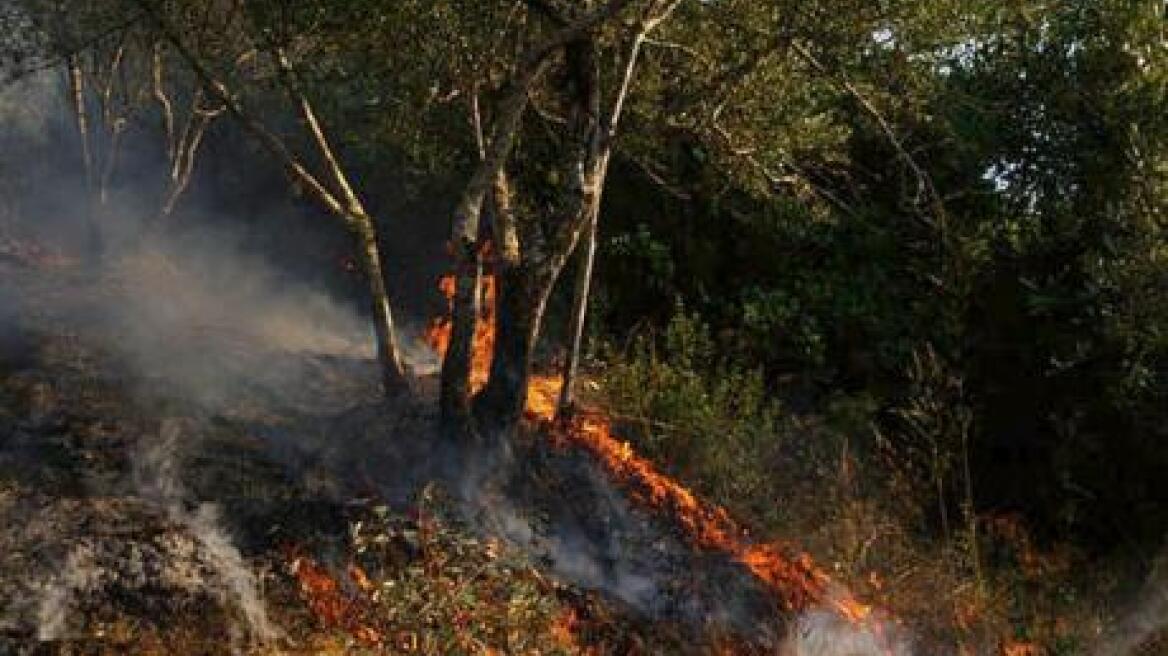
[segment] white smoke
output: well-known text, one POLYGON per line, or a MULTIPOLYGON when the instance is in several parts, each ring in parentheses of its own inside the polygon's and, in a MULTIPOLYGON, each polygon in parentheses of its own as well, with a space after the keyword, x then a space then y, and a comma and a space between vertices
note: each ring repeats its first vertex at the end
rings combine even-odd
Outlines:
POLYGON ((67 638, 68 614, 71 601, 76 593, 88 591, 98 579, 91 553, 88 549, 73 548, 67 557, 60 574, 48 582, 39 600, 36 614, 37 628, 37 639, 41 641, 53 641, 67 638))
POLYGON ((887 622, 874 621, 857 624, 830 610, 821 608, 806 611, 797 618, 780 650, 780 656, 911 656, 913 652, 911 645, 900 633, 899 627, 887 622))
POLYGON ((1116 624, 1106 632, 1091 652, 1095 656, 1125 656, 1129 654, 1143 654, 1164 653, 1156 650, 1156 645, 1162 650, 1168 647, 1168 550, 1164 550, 1156 560, 1141 592, 1116 624))
POLYGON ((181 437, 196 439, 189 431, 184 433, 180 420, 168 419, 162 422, 157 439, 143 441, 135 467, 135 478, 140 494, 163 508, 171 520, 185 527, 197 540, 202 550, 202 555, 215 570, 218 589, 213 591, 222 602, 238 610, 244 621, 244 627, 232 627, 235 640, 261 644, 273 644, 280 634, 269 619, 254 575, 219 523, 217 508, 212 504, 202 504, 195 510, 186 509, 185 491, 181 483, 178 457, 181 437))

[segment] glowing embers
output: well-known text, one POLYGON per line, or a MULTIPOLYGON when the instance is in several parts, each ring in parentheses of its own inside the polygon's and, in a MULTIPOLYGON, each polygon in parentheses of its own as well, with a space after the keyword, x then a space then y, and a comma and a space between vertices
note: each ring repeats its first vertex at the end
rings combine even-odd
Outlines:
POLYGON ((384 639, 380 631, 372 626, 368 617, 370 606, 368 595, 374 587, 362 569, 351 562, 346 569, 347 584, 342 582, 327 569, 308 556, 300 554, 294 549, 287 549, 286 554, 289 570, 298 582, 299 594, 318 621, 327 628, 343 630, 351 635, 359 642, 368 646, 380 646, 384 639))
MULTIPOLYGON (((645 506, 668 513, 682 526, 692 543, 701 548, 725 551, 735 560, 745 566, 772 590, 786 610, 796 612, 815 606, 829 607, 853 622, 865 622, 872 613, 872 608, 854 599, 845 591, 833 585, 828 575, 816 566, 810 556, 781 543, 759 544, 751 543, 744 528, 735 522, 724 508, 703 501, 675 480, 657 471, 650 461, 635 454, 629 444, 614 437, 607 419, 594 413, 585 413, 569 424, 551 421, 553 416, 542 414, 543 402, 528 407, 530 418, 544 423, 558 445, 580 447, 601 462, 610 476, 624 485, 635 501, 645 506)), ((547 377, 533 377, 531 397, 555 398, 558 380, 547 377)))

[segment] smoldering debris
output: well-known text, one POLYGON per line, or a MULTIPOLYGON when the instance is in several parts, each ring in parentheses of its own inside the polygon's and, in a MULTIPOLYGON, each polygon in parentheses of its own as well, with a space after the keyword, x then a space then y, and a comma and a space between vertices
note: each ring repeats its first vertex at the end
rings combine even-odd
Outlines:
POLYGON ((0 591, 0 652, 36 641, 90 640, 112 626, 131 621, 146 630, 162 630, 170 624, 206 623, 211 626, 228 622, 229 615, 215 591, 220 585, 219 565, 187 527, 166 521, 148 504, 129 498, 84 500, 52 497, 34 490, 20 489, 1 495, 0 510, 5 526, 0 532, 0 569, 5 575, 0 591))
POLYGON ((95 566, 92 550, 76 546, 70 551, 61 568, 60 573, 46 584, 38 604, 36 617, 37 639, 41 641, 51 641, 63 639, 66 635, 68 610, 73 594, 90 592, 99 580, 99 574, 95 566))
MULTIPOLYGON (((44 305, 103 358, 94 368, 120 372, 138 405, 177 405, 191 419, 163 421, 144 433, 129 451, 131 487, 155 517, 186 537, 202 569, 196 594, 219 610, 224 625, 239 627, 239 642, 273 640, 276 634, 257 579, 205 497, 183 480, 193 463, 187 459, 214 421, 234 422, 295 477, 317 476, 330 482, 316 488, 337 499, 371 490, 390 500, 402 494, 401 481, 437 476, 462 493, 479 528, 505 537, 556 578, 603 594, 635 615, 690 626, 696 632, 728 629, 777 647, 786 631, 785 621, 757 580, 722 554, 695 553, 679 531, 637 510, 585 454, 534 445, 512 459, 487 457, 487 453, 448 453, 426 443, 432 417, 416 408, 389 408, 378 399, 370 336, 352 307, 270 270, 263 262, 231 246, 231 239, 203 235, 182 244, 160 244, 117 258, 97 279, 64 283, 44 277, 17 288, 27 309, 39 310, 44 305)), ((35 589, 43 602, 24 612, 27 617, 44 620, 44 635, 68 635, 71 618, 92 613, 85 600, 111 590, 103 578, 82 577, 78 582, 43 578, 35 589)), ((96 561, 105 570, 120 567, 102 558, 96 561)), ((55 562, 68 561, 67 550, 55 562)))

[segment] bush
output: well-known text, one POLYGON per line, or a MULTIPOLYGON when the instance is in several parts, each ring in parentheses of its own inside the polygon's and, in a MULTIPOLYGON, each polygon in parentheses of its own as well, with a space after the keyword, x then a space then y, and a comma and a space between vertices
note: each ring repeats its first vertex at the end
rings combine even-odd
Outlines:
POLYGON ((912 618, 914 630, 925 644, 961 645, 977 654, 1006 645, 1043 645, 1053 654, 1070 653, 1099 622, 1099 611, 1081 591, 1098 587, 1108 574, 1079 575, 1081 556, 1064 549, 1044 550, 1032 539, 1022 518, 975 513, 968 460, 971 414, 960 373, 928 346, 915 350, 901 395, 889 404, 869 395, 837 394, 825 400, 812 415, 784 412, 780 401, 768 389, 758 368, 720 354, 700 316, 680 310, 661 333, 639 333, 624 350, 609 349, 602 388, 607 408, 639 452, 663 466, 701 496, 723 506, 753 529, 760 539, 787 538, 813 554, 820 566, 863 598, 901 618, 912 618))
POLYGON ((777 511, 769 494, 779 442, 781 418, 780 405, 766 390, 761 371, 719 357, 708 329, 698 317, 681 311, 668 323, 663 335, 638 335, 625 353, 609 353, 603 388, 609 408, 641 451, 696 485, 702 493, 744 515, 765 521, 777 511))

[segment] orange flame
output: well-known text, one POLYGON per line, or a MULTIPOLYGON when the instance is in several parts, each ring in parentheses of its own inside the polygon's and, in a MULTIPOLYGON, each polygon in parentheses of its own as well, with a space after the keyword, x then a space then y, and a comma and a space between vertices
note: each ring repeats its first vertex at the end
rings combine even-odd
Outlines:
MULTIPOLYGON (((289 549, 287 555, 289 566, 299 585, 300 595, 314 615, 325 627, 343 629, 365 645, 377 647, 385 641, 380 631, 369 625, 364 618, 367 602, 360 594, 351 595, 344 592, 340 583, 323 567, 307 556, 297 555, 294 549, 289 549)), ((358 565, 350 563, 347 569, 347 575, 362 594, 370 591, 373 587, 366 574, 358 565)))
POLYGON ((1002 652, 1003 656, 1044 656, 1047 652, 1037 644, 1026 642, 1006 642, 1002 647, 1002 652))
POLYGON ((593 411, 581 413, 570 425, 554 422, 560 380, 550 376, 532 376, 526 411, 529 419, 546 424, 559 444, 580 447, 601 462, 614 479, 626 485, 635 500, 646 506, 670 511, 694 543, 701 548, 724 551, 747 568, 773 591, 788 611, 800 611, 817 604, 829 606, 853 622, 862 623, 871 616, 873 609, 832 584, 829 576, 814 564, 810 556, 781 543, 759 544, 750 541, 746 530, 734 520, 724 508, 700 499, 677 481, 658 471, 650 461, 635 454, 629 444, 614 435, 609 420, 593 411))
MULTIPOLYGON (((495 279, 493 275, 485 274, 480 278, 481 284, 479 291, 479 309, 473 341, 471 372, 471 386, 476 390, 485 384, 489 373, 494 344, 494 335, 495 279)), ((451 317, 456 283, 455 275, 447 274, 439 278, 439 289, 447 301, 447 310, 444 315, 432 319, 423 334, 423 340, 430 348, 441 356, 445 354, 450 342, 452 327, 451 317)))

